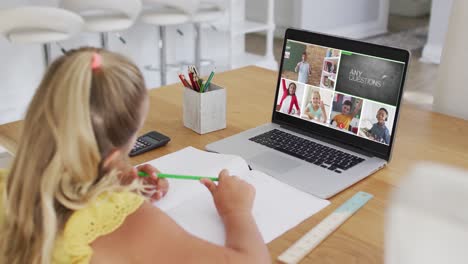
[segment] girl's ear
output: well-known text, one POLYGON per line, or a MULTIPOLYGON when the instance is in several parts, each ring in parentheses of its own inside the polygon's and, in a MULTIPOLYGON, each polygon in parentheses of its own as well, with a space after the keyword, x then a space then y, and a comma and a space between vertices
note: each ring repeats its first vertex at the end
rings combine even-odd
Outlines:
POLYGON ((109 155, 105 158, 104 159, 102 165, 103 163, 103 169, 106 170, 107 170, 120 159, 120 154, 121 156, 122 152, 120 149, 116 148, 112 150, 109 155))

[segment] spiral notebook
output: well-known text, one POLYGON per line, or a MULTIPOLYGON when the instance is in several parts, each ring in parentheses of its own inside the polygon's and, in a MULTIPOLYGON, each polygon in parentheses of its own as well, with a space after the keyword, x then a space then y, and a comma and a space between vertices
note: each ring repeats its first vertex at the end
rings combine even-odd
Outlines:
MULTIPOLYGON (((184 174, 211 177, 218 177, 219 172, 223 169, 228 169, 231 175, 236 175, 253 185, 256 189, 256 196, 253 209, 253 215, 265 242, 269 242, 329 205, 329 201, 318 198, 296 189, 269 176, 259 171, 251 170, 245 160, 237 156, 212 153, 190 147, 181 150, 149 162, 147 162, 165 173, 184 174)), ((168 179, 170 183, 170 189, 165 198, 153 204, 165 212, 188 232, 196 236, 219 245, 224 245, 225 239, 225 232, 223 223, 217 213, 211 194, 200 182, 196 181, 168 179)))

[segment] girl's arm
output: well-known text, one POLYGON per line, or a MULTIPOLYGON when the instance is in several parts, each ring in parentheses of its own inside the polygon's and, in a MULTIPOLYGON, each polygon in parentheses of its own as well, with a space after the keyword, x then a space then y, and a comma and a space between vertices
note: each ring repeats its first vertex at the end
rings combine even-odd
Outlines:
POLYGON ((297 111, 299 112, 297 113, 300 113, 300 109, 298 103, 297 97, 295 94, 292 98, 292 102, 294 106, 295 106, 297 111))
POLYGON ((320 100, 320 108, 322 111, 321 115, 323 116, 321 116, 323 119, 324 124, 326 121, 327 115, 325 107, 322 100, 321 102, 320 100))
POLYGON ((285 93, 286 95, 288 92, 288 90, 286 86, 286 82, 285 79, 282 79, 282 84, 283 94, 283 98, 285 93))
POLYGON ((254 188, 236 177, 220 175, 220 181, 217 186, 213 183, 204 182, 212 194, 219 214, 225 226, 226 234, 225 246, 216 245, 198 238, 190 234, 171 219, 166 213, 146 202, 132 214, 128 216, 123 224, 115 231, 107 235, 98 238, 91 245, 94 252, 90 263, 185 263, 189 264, 194 263, 216 264, 221 263, 235 263, 256 264, 271 263, 269 252, 262 239, 251 212, 253 202, 254 188))
POLYGON ((362 106, 363 100, 359 100, 358 105, 357 103, 356 107, 353 112, 352 115, 353 118, 358 114, 362 106))
POLYGON ((313 119, 315 117, 310 111, 310 110, 309 106, 311 105, 310 102, 306 105, 306 109, 305 113, 308 117, 309 119, 313 119))
POLYGON ((283 102, 288 95, 288 91, 287 91, 285 79, 282 79, 282 83, 283 95, 280 101, 280 103, 277 110, 280 110, 282 106, 283 102))
POLYGON ((321 102, 322 112, 323 121, 325 124, 327 120, 327 116, 328 116, 325 108, 323 104, 323 102, 321 102))
POLYGON ((278 107, 278 110, 280 110, 284 101, 287 96, 286 92, 285 94, 284 92, 282 99, 281 97, 280 103, 278 107))
POLYGON ((288 114, 291 114, 293 107, 296 107, 297 112, 298 110, 299 116, 300 114, 300 110, 298 106, 297 107, 297 102, 294 101, 294 98, 296 97, 292 97, 290 104, 289 111, 288 109, 288 114))

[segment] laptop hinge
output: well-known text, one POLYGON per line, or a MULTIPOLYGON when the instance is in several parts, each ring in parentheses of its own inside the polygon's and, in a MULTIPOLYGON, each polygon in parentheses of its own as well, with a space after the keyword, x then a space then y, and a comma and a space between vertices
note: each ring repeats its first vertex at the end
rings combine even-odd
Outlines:
POLYGON ((368 157, 374 157, 374 155, 368 151, 364 149, 358 147, 345 144, 336 141, 313 133, 307 132, 297 128, 288 125, 282 124, 280 124, 280 127, 284 128, 303 135, 309 137, 322 141, 347 150, 355 152, 359 154, 364 155, 368 157))

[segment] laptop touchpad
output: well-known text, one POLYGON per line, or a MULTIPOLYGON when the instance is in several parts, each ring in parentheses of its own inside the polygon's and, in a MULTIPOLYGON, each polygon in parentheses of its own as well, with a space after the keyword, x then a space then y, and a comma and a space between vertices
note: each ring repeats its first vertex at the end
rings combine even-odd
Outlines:
POLYGON ((269 170, 274 171, 280 174, 284 173, 301 165, 301 163, 292 159, 276 153, 268 151, 260 154, 250 159, 254 169, 256 169, 255 166, 260 166, 269 170))

